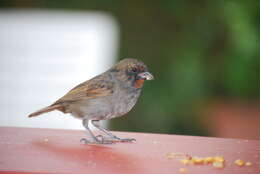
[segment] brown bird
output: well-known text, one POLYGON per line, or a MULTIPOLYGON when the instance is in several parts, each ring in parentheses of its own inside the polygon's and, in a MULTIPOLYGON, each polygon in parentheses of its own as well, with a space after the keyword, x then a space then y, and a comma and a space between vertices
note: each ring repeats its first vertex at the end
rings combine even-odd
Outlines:
POLYGON ((87 143, 103 144, 112 143, 116 141, 123 142, 131 142, 136 140, 132 138, 120 138, 114 135, 110 132, 99 125, 99 121, 122 116, 131 110, 136 103, 139 97, 145 80, 153 80, 153 75, 149 73, 146 65, 142 62, 132 58, 128 58, 122 60, 113 67, 101 74, 91 79, 80 84, 71 90, 64 96, 51 105, 40 110, 30 114, 29 117, 34 117, 47 112, 58 110, 64 113, 69 113, 75 117, 83 120, 83 125, 86 129, 90 139, 81 138, 81 142, 87 143), (89 128, 89 122, 91 122, 94 126, 107 135, 107 138, 101 135, 95 136, 89 128))

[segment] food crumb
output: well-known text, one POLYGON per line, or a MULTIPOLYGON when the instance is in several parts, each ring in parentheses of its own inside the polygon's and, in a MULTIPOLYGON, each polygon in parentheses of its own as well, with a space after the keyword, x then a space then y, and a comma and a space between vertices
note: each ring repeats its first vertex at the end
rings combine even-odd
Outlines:
POLYGON ((212 165, 213 167, 218 168, 224 168, 224 162, 216 161, 214 161, 212 165))
POLYGON ((224 168, 225 166, 225 159, 223 157, 219 156, 214 156, 216 157, 193 157, 181 159, 180 162, 184 164, 185 165, 211 165, 215 168, 224 168))
POLYGON ((45 139, 42 141, 47 142, 50 140, 48 138, 43 138, 45 139))
MULTIPOLYGON (((166 156, 169 159, 179 159, 180 162, 185 165, 210 165, 215 168, 225 168, 225 164, 226 160, 222 156, 204 157, 199 157, 193 156, 195 157, 185 154, 187 155, 180 153, 167 153, 166 156)), ((247 162, 243 160, 239 159, 238 159, 234 161, 234 164, 238 166, 252 166, 252 163, 248 161, 247 162)), ((179 171, 182 173, 184 173, 188 170, 184 168, 180 168, 179 171)), ((260 164, 260 162, 256 162, 255 164, 260 164)))
POLYGON ((214 158, 212 157, 207 157, 205 158, 204 159, 204 164, 209 164, 214 162, 214 158))
POLYGON ((246 161, 245 166, 251 166, 253 164, 251 162, 247 162, 246 161))
POLYGON ((224 162, 225 161, 223 157, 219 156, 215 156, 217 157, 214 157, 214 161, 219 162, 224 162))
POLYGON ((166 158, 171 159, 175 159, 186 158, 186 155, 181 153, 167 153, 166 156, 166 158))
POLYGON ((181 161, 184 165, 188 165, 190 162, 190 160, 186 159, 182 159, 181 161))
POLYGON ((246 163, 242 160, 241 159, 237 159, 237 161, 236 159, 234 163, 239 166, 244 166, 245 164, 246 163))
POLYGON ((202 164, 204 161, 204 159, 196 157, 193 157, 191 160, 192 163, 197 164, 202 164))
POLYGON ((173 153, 167 153, 166 156, 167 159, 173 159, 175 157, 173 153))
POLYGON ((186 173, 187 171, 187 169, 185 168, 180 168, 179 171, 181 173, 186 173))

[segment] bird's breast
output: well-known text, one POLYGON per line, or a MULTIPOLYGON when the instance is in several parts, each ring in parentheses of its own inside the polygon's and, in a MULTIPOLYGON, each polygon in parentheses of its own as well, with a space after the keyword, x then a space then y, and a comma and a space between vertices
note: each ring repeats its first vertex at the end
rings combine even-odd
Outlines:
POLYGON ((112 114, 109 116, 112 118, 121 116, 127 113, 133 108, 137 101, 140 95, 140 90, 136 91, 125 91, 114 96, 113 102, 113 106, 111 112, 112 114))

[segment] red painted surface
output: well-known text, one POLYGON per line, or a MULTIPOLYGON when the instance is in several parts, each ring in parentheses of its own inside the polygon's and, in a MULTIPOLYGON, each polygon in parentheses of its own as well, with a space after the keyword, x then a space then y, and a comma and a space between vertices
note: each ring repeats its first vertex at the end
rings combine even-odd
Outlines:
POLYGON ((45 174, 49 173, 56 174, 63 174, 67 173, 76 174, 162 174, 169 174, 180 173, 179 168, 186 168, 188 174, 260 174, 260 141, 254 140, 244 140, 198 137, 169 135, 153 134, 115 132, 116 135, 123 137, 129 137, 137 139, 137 143, 120 143, 109 145, 83 145, 79 143, 80 138, 84 137, 84 131, 43 129, 23 128, 8 128, 2 127, 0 130, 0 173, 11 174, 16 174, 21 173, 26 174, 30 173, 39 174, 37 173, 45 174), (167 159, 166 154, 170 152, 202 157, 211 156, 223 156, 226 161, 226 166, 222 169, 217 169, 207 165, 196 165, 186 166, 176 159, 167 159), (252 162, 252 166, 248 166, 240 167, 233 164, 236 159, 240 159, 252 162))

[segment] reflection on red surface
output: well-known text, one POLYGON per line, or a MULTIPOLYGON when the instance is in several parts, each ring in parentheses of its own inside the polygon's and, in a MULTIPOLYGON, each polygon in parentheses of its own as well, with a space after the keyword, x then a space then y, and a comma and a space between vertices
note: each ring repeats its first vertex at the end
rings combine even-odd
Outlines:
POLYGON ((48 143, 42 141, 38 142, 33 142, 33 146, 37 147, 39 149, 46 151, 49 155, 56 156, 57 160, 64 161, 66 166, 66 163, 71 163, 71 165, 74 165, 83 170, 87 166, 92 169, 96 172, 100 170, 101 171, 106 171, 109 173, 123 173, 130 174, 137 173, 136 169, 137 169, 136 162, 134 166, 132 162, 137 160, 129 154, 125 154, 119 151, 117 151, 113 148, 108 146, 98 145, 84 145, 72 147, 62 146, 56 144, 48 143))

